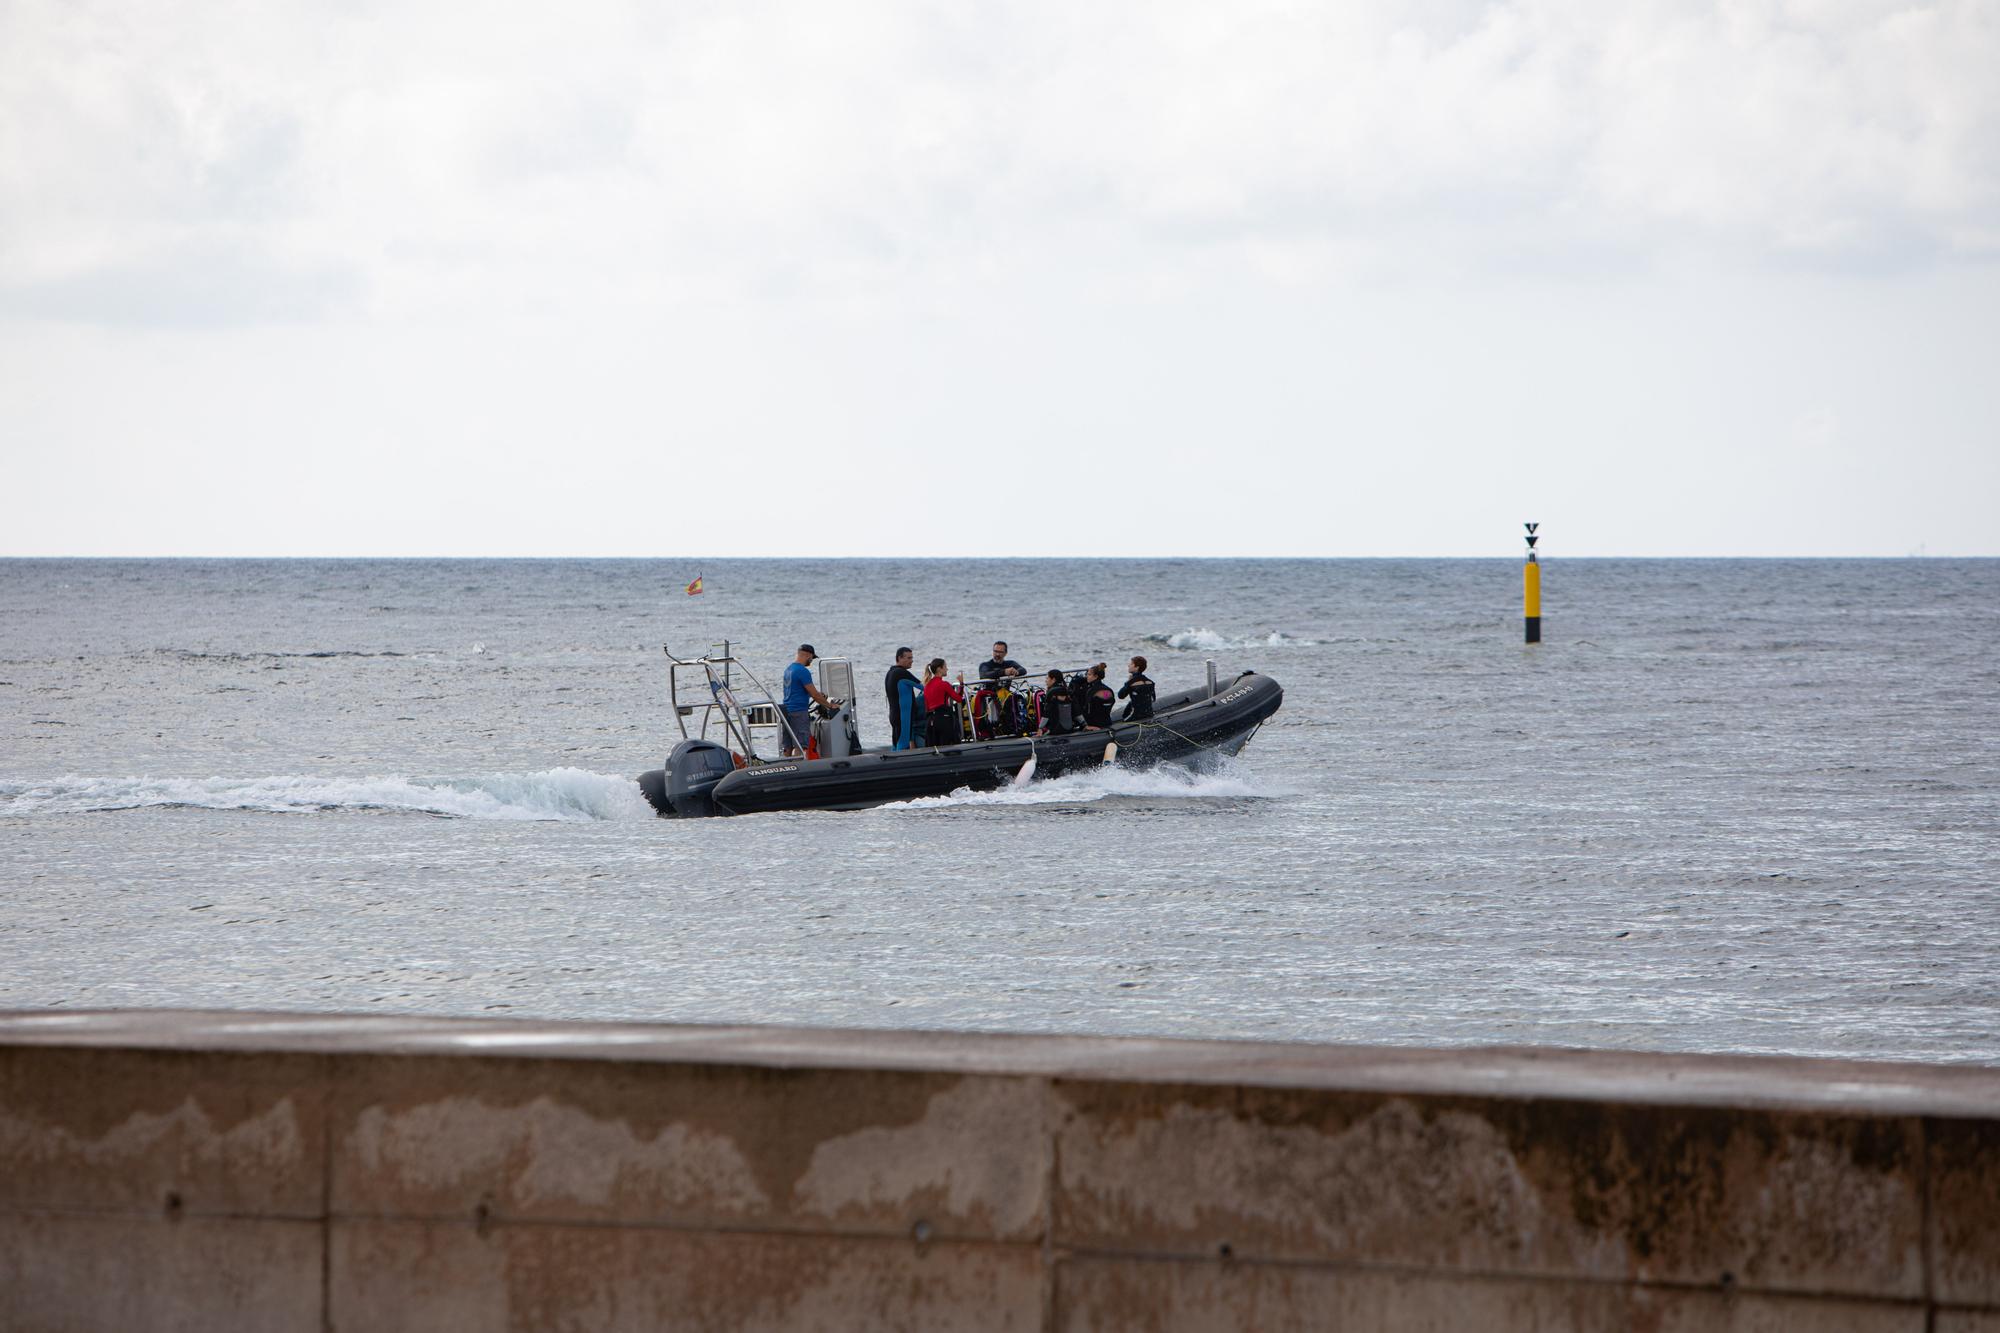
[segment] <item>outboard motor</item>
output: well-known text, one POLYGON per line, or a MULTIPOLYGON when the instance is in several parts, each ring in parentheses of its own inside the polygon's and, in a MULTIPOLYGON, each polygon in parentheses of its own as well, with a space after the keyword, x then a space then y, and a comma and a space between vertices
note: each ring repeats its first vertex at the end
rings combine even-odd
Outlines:
POLYGON ((653 786, 645 780, 656 775, 649 773, 640 780, 649 800, 660 813, 691 817, 714 816, 718 812, 711 798, 714 786, 735 770, 735 758, 726 747, 706 740, 688 739, 678 744, 671 753, 659 781, 660 793, 656 799, 653 786))
POLYGON ((662 768, 641 773, 637 780, 643 795, 651 807, 661 816, 669 816, 675 812, 667 799, 665 790, 666 770, 662 768))

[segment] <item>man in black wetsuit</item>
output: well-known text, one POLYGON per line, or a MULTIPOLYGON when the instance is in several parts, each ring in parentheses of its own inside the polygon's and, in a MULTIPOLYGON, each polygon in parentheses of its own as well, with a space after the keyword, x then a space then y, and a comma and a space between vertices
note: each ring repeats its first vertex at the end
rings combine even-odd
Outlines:
POLYGON ((1022 676, 1025 668, 1008 656, 1008 644, 1004 641, 995 641, 991 658, 981 663, 977 671, 982 682, 990 682, 1005 676, 1022 676))
POLYGON ((901 646, 896 652, 893 665, 885 675, 885 685, 892 736, 892 749, 899 750, 909 748, 905 741, 906 725, 913 741, 915 732, 921 730, 923 708, 922 701, 923 682, 912 671, 913 649, 901 646), (901 688, 907 682, 908 689, 901 688))
POLYGON ((1023 667, 1008 656, 1008 644, 1004 641, 995 641, 990 658, 979 665, 978 672, 983 688, 975 695, 974 712, 988 735, 1016 735, 1021 731, 1020 695, 1009 683, 1011 678, 1019 678, 1025 674, 1023 667), (995 696, 997 717, 990 722, 983 720, 990 696, 995 696), (1004 696, 999 696, 1002 688, 1008 690, 1004 696))

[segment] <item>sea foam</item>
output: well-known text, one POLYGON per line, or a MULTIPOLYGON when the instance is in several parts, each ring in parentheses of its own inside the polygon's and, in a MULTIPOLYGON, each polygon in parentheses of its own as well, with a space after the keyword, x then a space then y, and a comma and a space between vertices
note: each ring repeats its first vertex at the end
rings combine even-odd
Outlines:
POLYGON ((42 782, 0 781, 0 817, 89 813, 154 808, 184 808, 294 813, 374 811, 489 820, 594 821, 648 818, 653 816, 634 779, 565 767, 536 772, 458 777, 338 777, 287 775, 249 778, 109 777, 70 776, 42 782))
POLYGON ((1019 783, 986 793, 962 789, 945 796, 918 798, 884 807, 889 810, 924 809, 969 806, 1019 806, 1087 804, 1117 798, 1205 800, 1268 799, 1285 793, 1263 784, 1255 785, 1226 760, 1227 766, 1216 772, 1198 772, 1169 764, 1138 770, 1114 766, 1095 768, 1057 778, 1019 783))
POLYGON ((1148 642, 1179 650, 1222 651, 1268 648, 1317 646, 1317 640, 1289 635, 1277 630, 1262 636, 1250 635, 1238 638, 1231 638, 1210 628, 1188 628, 1173 634, 1153 634, 1145 636, 1148 642))

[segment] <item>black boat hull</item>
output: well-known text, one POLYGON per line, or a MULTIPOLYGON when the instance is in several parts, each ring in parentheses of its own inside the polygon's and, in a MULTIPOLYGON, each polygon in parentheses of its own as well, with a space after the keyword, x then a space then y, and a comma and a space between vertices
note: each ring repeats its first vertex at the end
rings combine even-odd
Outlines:
MULTIPOLYGON (((1130 768, 1169 763, 1198 766, 1215 755, 1234 754, 1281 705, 1283 690, 1270 678, 1247 672, 1209 696, 1204 689, 1159 698, 1153 719, 1061 736, 1001 739, 902 751, 872 751, 840 759, 790 760, 749 766, 724 776, 706 795, 716 815, 734 815, 808 809, 853 810, 969 789, 990 791, 1010 784, 1032 755, 1040 778, 1102 766, 1109 744, 1117 743, 1116 762, 1130 768)), ((663 816, 678 813, 664 798, 663 775, 658 770, 639 779, 648 799, 663 816)))

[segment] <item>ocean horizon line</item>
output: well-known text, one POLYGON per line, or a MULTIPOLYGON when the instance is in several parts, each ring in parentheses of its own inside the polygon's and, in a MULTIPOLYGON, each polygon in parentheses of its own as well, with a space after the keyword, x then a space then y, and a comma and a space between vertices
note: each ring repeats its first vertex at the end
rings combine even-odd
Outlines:
MULTIPOLYGON (((516 554, 147 554, 0 554, 0 564, 59 563, 382 563, 616 563, 655 562, 675 564, 776 564, 808 562, 1005 564, 1045 562, 1127 564, 1170 562, 1193 563, 1383 563, 1417 561, 1492 561, 1522 563, 1521 554, 1445 555, 1400 553, 1361 555, 930 555, 863 555, 811 554, 778 556, 649 554, 589 555, 516 554)), ((1761 554, 1643 555, 1595 553, 1553 553, 1543 549, 1539 553, 1544 563, 1592 561, 1713 563, 1718 562, 1853 562, 2000 561, 2000 554, 1761 554)))

